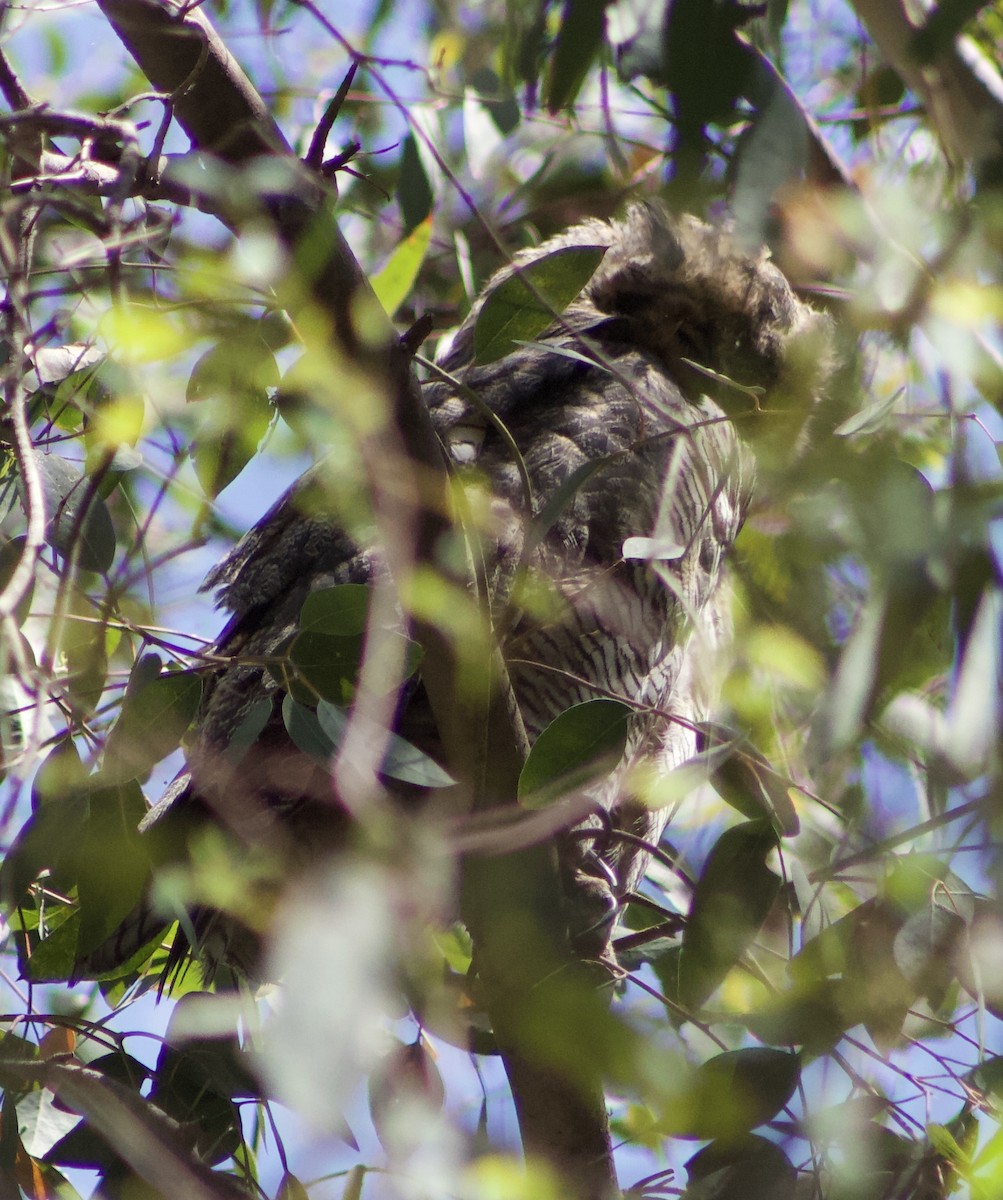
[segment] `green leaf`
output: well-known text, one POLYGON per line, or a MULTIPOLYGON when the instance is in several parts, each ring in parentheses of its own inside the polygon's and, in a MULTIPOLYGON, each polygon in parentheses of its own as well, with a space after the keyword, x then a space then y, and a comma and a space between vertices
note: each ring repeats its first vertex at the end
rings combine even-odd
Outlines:
POLYGON ((89 772, 81 760, 76 745, 68 735, 58 741, 40 765, 32 784, 32 811, 37 810, 41 806, 51 801, 58 801, 78 791, 85 783, 89 772))
POLYGON ((841 423, 833 432, 836 436, 849 437, 878 433, 887 424, 896 404, 906 390, 903 388, 866 406, 841 423))
POLYGON ((605 16, 606 0, 565 0, 560 28, 552 58, 546 89, 546 103, 551 114, 572 105, 602 45, 605 29, 605 16))
POLYGON ((305 704, 314 704, 321 698, 338 703, 349 703, 353 696, 364 644, 363 636, 335 636, 313 632, 304 632, 295 635, 285 651, 282 660, 268 664, 268 671, 284 689, 298 701, 305 704))
POLYGON ((200 356, 190 374, 186 389, 186 401, 190 403, 213 400, 225 405, 245 396, 256 400, 270 388, 279 386, 280 372, 274 355, 263 338, 255 333, 238 335, 219 342, 200 356))
POLYGON ((766 821, 754 821, 725 830, 712 849, 695 888, 683 937, 679 968, 680 998, 685 1007, 692 1010, 699 1008, 719 985, 753 940, 769 913, 780 891, 781 880, 765 866, 764 859, 777 844, 776 835, 766 821))
POLYGON ((311 591, 301 607, 298 625, 300 630, 339 636, 356 636, 365 633, 372 590, 365 584, 347 584, 311 591))
POLYGON ((204 353, 195 364, 187 383, 186 396, 188 403, 211 401, 197 434, 190 456, 206 497, 214 498, 236 478, 253 456, 268 429, 272 414, 270 392, 279 385, 280 373, 275 357, 267 343, 256 333, 239 335, 220 342, 204 353))
POLYGON ((13 844, 0 865, 0 898, 9 909, 24 901, 27 890, 43 871, 50 871, 48 882, 55 890, 66 893, 76 885, 76 858, 82 832, 88 813, 88 799, 86 794, 71 794, 64 797, 54 798, 37 809, 20 830, 13 844))
POLYGON ((712 1142, 687 1161, 688 1184, 681 1200, 793 1200, 796 1193, 797 1172, 782 1149, 766 1139, 755 1135, 750 1135, 737 1141, 712 1142))
POLYGON ((431 214, 434 201, 433 191, 419 153, 414 134, 408 134, 403 141, 397 190, 397 197, 401 212, 405 233, 409 234, 424 222, 431 214))
POLYGON ((989 0, 940 0, 936 7, 929 10, 924 23, 912 36, 912 44, 909 49, 918 64, 930 64, 948 48, 963 29, 987 4, 989 0))
POLYGON ((46 541, 65 559, 76 551, 76 560, 82 569, 103 573, 111 567, 116 549, 115 531, 110 515, 93 482, 77 465, 52 454, 38 454, 35 460, 41 480, 48 519, 46 541))
POLYGON ((536 739, 521 772, 518 787, 519 802, 525 807, 540 808, 609 774, 624 754, 632 709, 617 700, 596 699, 573 706, 559 715, 536 739))
POLYGON ((518 126, 522 115, 518 100, 491 68, 481 66, 474 70, 470 77, 470 83, 476 90, 484 107, 489 113, 500 134, 506 136, 518 126))
POLYGON ((178 671, 160 673, 160 659, 155 655, 144 655, 137 662, 124 698, 120 714, 108 737, 101 769, 101 779, 107 783, 121 783, 147 775, 154 765, 178 748, 182 738, 197 714, 201 700, 202 680, 194 672, 178 671))
POLYGON ((248 750, 253 746, 268 723, 273 711, 273 700, 271 696, 262 696, 249 707, 232 735, 226 748, 226 757, 233 766, 240 762, 248 750))
POLYGON ((709 722, 702 724, 701 733, 706 748, 711 751, 724 750, 724 755, 715 756, 710 767, 710 781, 722 799, 750 820, 767 819, 777 836, 795 836, 799 831, 800 823, 789 793, 791 782, 780 775, 764 757, 739 734, 722 726, 709 722))
MULTIPOLYGON (((324 700, 318 703, 316 712, 297 702, 289 695, 284 698, 282 709, 285 726, 296 746, 303 752, 325 763, 337 752, 350 717, 346 711, 324 700)), ((434 760, 397 735, 390 733, 381 771, 385 775, 420 787, 435 788, 452 786, 455 782, 434 760)))
POLYGON ((143 898, 150 878, 150 864, 147 844, 138 832, 138 825, 148 810, 139 784, 134 781, 119 786, 103 788, 90 794, 88 818, 81 832, 78 854, 77 877, 81 923, 77 952, 83 957, 108 938, 143 898))
POLYGON ((337 746, 321 727, 316 712, 287 694, 282 701, 282 714, 285 728, 294 744, 300 751, 323 762, 327 762, 335 752, 337 746))
MULTIPOLYGON (((456 782, 435 760, 393 732, 387 734, 387 744, 380 770, 382 774, 420 787, 437 788, 452 786, 456 782)), ((344 710, 323 700, 318 704, 317 713, 320 725, 335 746, 339 745, 349 720, 349 714, 344 710)))
POLYGON ((959 895, 948 897, 935 891, 922 909, 909 917, 895 936, 892 949, 895 962, 904 977, 917 993, 928 998, 934 1009, 939 1008, 956 976, 955 963, 962 948, 968 926, 962 913, 966 910, 969 921, 974 913, 971 898, 959 895))
POLYGON ((751 1047, 719 1054, 697 1068, 683 1094, 674 1098, 660 1123, 666 1132, 679 1137, 702 1139, 735 1139, 773 1118, 792 1097, 800 1077, 800 1055, 770 1048, 751 1047))
POLYGON ((493 362, 511 352, 518 341, 532 339, 554 322, 554 313, 561 313, 582 290, 594 274, 607 250, 606 246, 565 246, 527 265, 506 278, 489 292, 477 317, 473 337, 476 362, 483 364, 493 362))
POLYGON ((76 594, 71 601, 72 610, 62 631, 61 647, 68 669, 67 688, 75 715, 82 717, 90 714, 97 706, 103 693, 107 675, 108 657, 108 642, 107 629, 96 607, 84 595, 76 594))
MULTIPOLYGON (((857 1016, 880 1049, 889 1051, 896 1045, 909 1009, 916 1001, 920 991, 903 974, 896 961, 895 948, 897 937, 906 922, 905 913, 899 905, 880 898, 866 902, 853 911, 852 934, 849 944, 846 973, 847 994, 852 1000, 857 1016)), ((909 954, 906 960, 915 963, 917 959, 909 954)))
POLYGON ((397 245, 386 264, 370 281, 376 295, 388 315, 392 317, 411 292, 428 249, 432 230, 432 218, 425 218, 397 245))
POLYGON ((823 978, 798 983, 780 994, 771 994, 765 1002, 745 1017, 744 1024, 761 1041, 775 1045, 800 1046, 815 1057, 829 1052, 846 1032, 860 1021, 859 1005, 854 1002, 853 989, 842 978, 823 978))
POLYGON ((23 976, 34 983, 65 983, 72 978, 76 961, 81 919, 80 910, 74 910, 51 932, 43 939, 32 946, 30 956, 26 960, 19 954, 19 963, 23 976))
POLYGON ((454 786, 457 781, 432 758, 399 736, 392 733, 389 736, 387 748, 381 768, 381 774, 421 787, 430 788, 441 788, 454 786))

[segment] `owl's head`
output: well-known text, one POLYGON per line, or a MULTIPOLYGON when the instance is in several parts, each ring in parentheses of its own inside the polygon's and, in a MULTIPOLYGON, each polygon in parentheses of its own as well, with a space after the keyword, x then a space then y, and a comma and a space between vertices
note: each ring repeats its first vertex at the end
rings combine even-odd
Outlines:
POLYGON ((689 365, 693 363, 747 388, 764 388, 770 407, 785 409, 820 397, 834 368, 832 319, 798 298, 765 249, 751 255, 740 247, 729 227, 710 225, 690 215, 672 216, 658 202, 632 203, 623 218, 608 223, 592 219, 565 232, 546 245, 605 244, 609 248, 594 276, 570 311, 588 305, 611 319, 623 321, 631 339, 659 356, 676 382, 704 391, 727 391, 727 383, 714 388, 689 365))

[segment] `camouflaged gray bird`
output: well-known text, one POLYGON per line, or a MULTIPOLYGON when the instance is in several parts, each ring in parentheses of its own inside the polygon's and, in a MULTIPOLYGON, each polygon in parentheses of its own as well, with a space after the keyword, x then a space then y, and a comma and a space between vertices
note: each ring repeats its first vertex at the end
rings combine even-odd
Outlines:
MULTIPOLYGON (((492 277, 439 364, 462 388, 439 377, 424 385, 424 399, 445 453, 482 518, 479 535, 500 645, 530 742, 568 706, 599 697, 622 699, 632 710, 622 759, 589 791, 596 813, 557 836, 569 935, 581 955, 606 955, 615 912, 639 882, 668 817, 639 795, 639 781, 669 771, 697 753, 700 725, 714 713, 716 661, 730 636, 725 561, 745 517, 754 481, 754 456, 729 415, 742 409, 797 410, 803 417, 824 388, 831 364, 831 321, 800 300, 765 252, 750 255, 738 247, 729 231, 651 204, 633 204, 621 221, 588 220, 515 258, 492 277), (516 272, 561 248, 605 247, 601 261, 584 289, 542 334, 487 365, 474 361, 474 329, 484 299, 516 272), (513 580, 521 564, 548 584, 552 602, 546 617, 510 607, 513 580), (538 544, 526 545, 529 523, 560 495, 566 499, 538 544), (536 512, 527 512, 527 476, 536 512)), ((295 746, 282 720, 283 688, 263 662, 289 642, 308 594, 337 584, 368 584, 382 571, 379 545, 359 545, 331 519, 304 502, 310 486, 302 481, 289 490, 205 581, 231 616, 216 645, 232 665, 208 672, 190 765, 143 821, 155 862, 180 857, 191 833, 208 821, 222 825, 242 844, 281 846, 290 864, 305 864, 334 851, 345 835, 346 816, 332 800, 330 771, 295 746), (260 726, 254 745, 235 756, 230 742, 250 725, 260 726)), ((259 934, 202 910, 181 926, 211 968, 220 961, 253 975, 260 948, 259 934)), ((164 928, 167 917, 147 905, 79 966, 83 976, 122 962, 164 928)), ((434 756, 437 739, 418 674, 401 686, 396 731, 434 756)), ((416 788, 401 786, 401 803, 416 803, 416 788)))

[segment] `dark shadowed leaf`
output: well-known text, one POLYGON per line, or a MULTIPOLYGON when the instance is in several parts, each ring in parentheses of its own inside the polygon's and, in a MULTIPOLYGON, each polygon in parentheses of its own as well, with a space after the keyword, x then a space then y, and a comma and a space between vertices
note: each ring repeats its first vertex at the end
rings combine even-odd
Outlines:
POLYGON ((110 515, 98 492, 96 483, 83 473, 79 466, 53 454, 39 454, 35 460, 41 480, 48 520, 45 540, 66 559, 75 552, 78 564, 85 571, 107 572, 113 562, 116 545, 115 531, 110 515))
POLYGON ((605 24, 606 0, 564 0, 561 23, 552 57, 546 88, 545 103, 552 114, 572 104, 602 45, 605 24))
POLYGON ((81 833, 88 814, 87 795, 71 794, 55 798, 39 807, 21 829, 0 865, 0 897, 9 908, 23 902, 27 889, 43 871, 49 871, 48 884, 65 893, 76 884, 76 855, 81 833))
POLYGON ((776 845, 776 835, 765 821, 755 821, 726 830, 713 847, 697 883, 683 937, 679 971, 681 1001, 688 1009, 696 1009, 710 996, 752 942, 779 894, 781 880, 765 866, 765 857, 776 845))
POLYGON ((312 632, 303 632, 294 636, 281 660, 269 664, 268 670, 280 685, 297 700, 305 704, 315 704, 320 697, 341 704, 350 702, 354 691, 363 649, 363 636, 335 636, 312 632))
POLYGON ((287 694, 283 699, 282 706, 283 721, 287 732, 295 745, 301 752, 325 762, 333 755, 336 745, 321 727, 316 712, 287 694))
MULTIPOLYGON (((276 1196, 276 1200, 309 1200, 309 1194, 303 1184, 293 1175, 287 1173, 283 1175, 276 1196)), ((343 1198, 346 1194, 343 1190, 342 1194, 343 1198)))
POLYGON ((621 759, 626 745, 631 709, 619 701, 598 699, 576 705, 559 715, 538 737, 531 750, 520 775, 518 793, 520 803, 531 808, 541 807, 608 774, 621 759))
POLYGON ((572 246, 557 250, 537 260, 501 282, 488 295, 478 315, 474 331, 474 354, 479 363, 490 363, 511 352, 519 340, 533 339, 554 321, 554 313, 560 314, 583 289, 596 270, 606 251, 604 246, 572 246))
POLYGON ((413 134, 408 134, 403 141, 397 190, 397 197, 402 216, 405 234, 409 234, 424 222, 432 212, 434 195, 413 134))
MULTIPOLYGON (((0 592, 6 587, 21 559, 27 538, 22 535, 8 540, 4 540, 0 546, 0 592)), ((18 626, 22 624, 30 611, 35 583, 32 580, 17 606, 14 616, 18 626)), ((4 516, 0 510, 0 520, 4 516)))
MULTIPOLYGON (((895 1045, 908 1012, 920 992, 904 975, 896 962, 895 947, 898 934, 905 923, 905 913, 898 905, 879 899, 860 906, 850 915, 854 918, 852 936, 849 944, 846 975, 847 983, 858 1009, 859 1017, 879 1047, 886 1050, 895 1045)), ((915 956, 910 955, 910 961, 916 963, 915 956)))
POLYGON ((694 1073, 682 1095, 674 1099, 662 1119, 665 1131, 675 1136, 703 1139, 735 1139, 773 1118, 792 1097, 800 1076, 800 1057, 796 1054, 768 1048, 751 1047, 746 1049, 721 1053, 702 1064, 694 1073))
MULTIPOLYGON (((349 721, 349 715, 347 711, 322 699, 318 704, 316 712, 287 695, 283 701, 282 711, 286 728, 297 747, 306 754, 325 762, 329 760, 338 749, 349 721)), ((381 769, 382 774, 420 787, 435 788, 451 786, 456 782, 431 758, 399 736, 391 733, 388 737, 387 747, 381 769)))
POLYGON ((73 976, 73 969, 76 962, 80 927, 80 914, 78 910, 72 912, 45 937, 31 946, 30 956, 19 955, 19 965, 23 976, 34 983, 50 982, 55 983, 64 983, 73 976))
POLYGON ((76 594, 71 601, 73 611, 63 627, 61 646, 69 672, 67 683, 69 697, 78 716, 87 715, 97 707, 103 693, 106 680, 108 664, 107 630, 98 610, 85 595, 76 594))
POLYGON ((788 793, 793 784, 773 768, 767 759, 739 734, 723 726, 704 721, 700 728, 701 749, 726 751, 723 755, 715 757, 710 767, 710 781, 722 799, 750 820, 767 819, 777 836, 795 836, 800 830, 799 818, 788 793))
POLYGON ((959 896, 949 897, 935 892, 925 907, 910 916, 895 936, 893 950, 895 962, 904 977, 919 995, 927 996, 934 1008, 939 1007, 955 977, 955 963, 967 929, 966 914, 969 921, 972 915, 972 905, 969 897, 959 896))
POLYGON ((226 750, 228 761, 234 765, 240 762, 247 751, 256 741, 267 725, 273 710, 273 697, 262 697, 249 708, 231 737, 226 750))
POLYGON ((702 1149, 685 1164, 688 1175, 688 1183, 681 1200, 792 1200, 796 1192, 796 1171, 784 1151, 778 1146, 762 1137, 750 1135, 737 1141, 715 1142, 702 1149))

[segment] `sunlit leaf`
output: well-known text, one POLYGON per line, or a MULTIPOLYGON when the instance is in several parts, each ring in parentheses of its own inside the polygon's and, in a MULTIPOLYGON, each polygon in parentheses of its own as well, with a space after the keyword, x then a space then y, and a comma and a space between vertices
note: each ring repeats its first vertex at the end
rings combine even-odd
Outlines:
POLYGON ((835 435, 843 437, 859 436, 875 433, 886 425, 896 405, 903 393, 901 389, 867 405, 858 412, 840 424, 834 431, 835 435))
POLYGON ((431 237, 432 223, 431 218, 425 218, 398 244, 387 263, 370 281, 378 299, 389 316, 393 316, 410 294, 428 249, 431 237))

